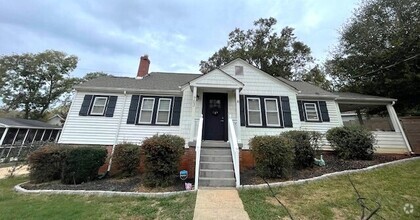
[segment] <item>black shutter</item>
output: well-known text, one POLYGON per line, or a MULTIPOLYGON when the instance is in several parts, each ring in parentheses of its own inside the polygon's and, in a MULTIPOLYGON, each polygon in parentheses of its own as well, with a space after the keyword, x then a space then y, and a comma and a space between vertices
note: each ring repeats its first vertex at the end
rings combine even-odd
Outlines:
POLYGON ((291 114, 290 104, 289 101, 289 97, 285 96, 282 96, 281 99, 281 104, 283 112, 284 127, 293 127, 292 119, 291 114))
POLYGON ((84 98, 83 102, 81 106, 81 108, 79 112, 79 115, 82 116, 87 116, 89 112, 89 108, 93 97, 93 95, 85 95, 84 98))
POLYGON ((113 117, 116 104, 117 100, 118 97, 116 96, 111 96, 110 95, 108 104, 105 115, 107 117, 113 117))
POLYGON ((178 126, 180 122, 180 118, 182 102, 182 97, 175 97, 174 100, 173 110, 172 119, 172 125, 178 126))
POLYGON ((127 119, 127 124, 135 124, 136 117, 140 99, 140 96, 138 95, 132 95, 127 119))
POLYGON ((246 116, 245 114, 244 95, 240 95, 239 100, 240 98, 240 122, 241 126, 246 126, 245 117, 246 119, 245 115, 246 116))
POLYGON ((330 120, 327 107, 326 104, 326 102, 324 101, 319 101, 319 105, 321 113, 322 121, 327 122, 331 121, 330 120))
POLYGON ((298 100, 297 102, 298 104, 299 113, 300 117, 300 121, 305 121, 304 113, 303 102, 298 100))

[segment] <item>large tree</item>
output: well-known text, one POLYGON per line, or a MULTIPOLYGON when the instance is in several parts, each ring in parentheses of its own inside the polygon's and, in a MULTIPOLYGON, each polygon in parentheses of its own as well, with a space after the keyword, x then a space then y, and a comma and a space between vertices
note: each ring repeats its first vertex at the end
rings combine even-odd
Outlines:
POLYGON ((262 18, 254 22, 254 29, 244 30, 237 28, 229 34, 229 39, 226 46, 223 47, 214 54, 206 61, 201 61, 200 66, 200 71, 206 73, 237 58, 241 58, 264 71, 274 76, 281 76, 285 78, 292 79, 296 78, 300 79, 301 75, 305 70, 307 63, 313 61, 311 54, 310 48, 302 42, 297 40, 293 32, 293 28, 287 27, 283 28, 279 33, 275 32, 274 27, 277 22, 275 18, 262 19, 262 18))
POLYGON ((0 59, 0 93, 2 100, 8 109, 17 109, 22 110, 24 114, 24 118, 40 119, 48 108, 61 96, 65 93, 69 91, 74 84, 76 79, 70 77, 70 72, 76 68, 78 58, 72 55, 68 55, 59 51, 48 50, 37 54, 27 53, 17 55, 1 56, 0 59))
POLYGON ((342 28, 340 43, 337 50, 333 52, 333 59, 326 61, 326 68, 329 74, 335 79, 336 85, 340 86, 341 90, 397 98, 397 109, 401 112, 420 111, 420 72, 419 68, 420 62, 420 2, 416 0, 365 0, 347 24, 342 28))

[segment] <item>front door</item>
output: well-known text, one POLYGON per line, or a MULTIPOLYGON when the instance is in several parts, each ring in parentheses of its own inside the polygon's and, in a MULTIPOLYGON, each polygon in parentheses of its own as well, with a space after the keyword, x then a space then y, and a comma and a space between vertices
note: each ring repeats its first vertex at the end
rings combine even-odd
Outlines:
POLYGON ((204 128, 203 132, 204 140, 220 140, 227 141, 227 93, 203 93, 203 109, 204 123, 203 128, 204 128))

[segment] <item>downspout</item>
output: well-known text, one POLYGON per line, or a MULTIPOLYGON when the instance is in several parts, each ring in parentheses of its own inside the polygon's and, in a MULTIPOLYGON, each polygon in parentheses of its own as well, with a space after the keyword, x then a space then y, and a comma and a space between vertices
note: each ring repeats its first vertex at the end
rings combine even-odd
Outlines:
POLYGON ((402 127, 400 122, 399 121, 398 116, 395 111, 393 107, 395 103, 395 101, 393 101, 391 106, 392 106, 393 111, 392 114, 394 114, 396 121, 396 123, 401 132, 402 135, 407 148, 409 154, 413 155, 415 153, 412 150, 409 142, 402 127))
POLYGON ((114 140, 114 144, 113 144, 110 157, 110 162, 109 160, 108 167, 106 173, 101 176, 100 179, 104 178, 108 175, 111 169, 112 165, 112 161, 115 149, 116 146, 118 142, 118 138, 121 126, 123 115, 125 108, 127 97, 127 93, 125 89, 124 94, 124 100, 122 109, 117 128, 114 140))

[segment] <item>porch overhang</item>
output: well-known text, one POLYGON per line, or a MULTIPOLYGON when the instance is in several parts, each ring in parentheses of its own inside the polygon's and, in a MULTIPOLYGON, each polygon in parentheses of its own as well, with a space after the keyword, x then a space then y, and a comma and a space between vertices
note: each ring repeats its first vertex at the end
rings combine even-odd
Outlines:
MULTIPOLYGON (((341 112, 344 112, 354 110, 358 111, 363 108, 367 106, 386 106, 387 111, 389 115, 392 125, 396 133, 400 133, 404 141, 408 153, 413 153, 409 142, 401 125, 399 121, 398 116, 393 106, 397 100, 397 99, 376 96, 366 95, 356 93, 342 92, 335 92, 332 94, 338 95, 338 98, 336 98, 336 102, 341 112)), ((360 111, 358 114, 360 115, 360 111)))

